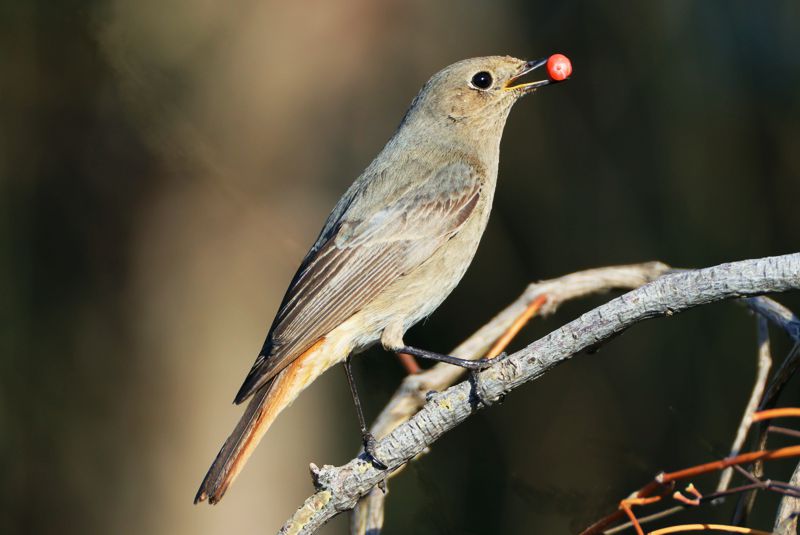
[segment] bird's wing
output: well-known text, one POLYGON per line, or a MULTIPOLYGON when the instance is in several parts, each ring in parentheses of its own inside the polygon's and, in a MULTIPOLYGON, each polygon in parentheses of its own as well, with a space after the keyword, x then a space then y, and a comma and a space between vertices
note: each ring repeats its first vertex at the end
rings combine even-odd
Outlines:
POLYGON ((459 162, 429 173, 413 184, 392 185, 394 200, 385 205, 386 190, 393 177, 385 171, 374 178, 375 184, 364 183, 364 187, 351 189, 333 212, 317 242, 306 257, 288 289, 263 348, 235 399, 238 404, 248 398, 255 390, 282 370, 313 344, 372 300, 393 281, 417 267, 457 232, 473 211, 479 199, 484 171, 479 165, 459 162))

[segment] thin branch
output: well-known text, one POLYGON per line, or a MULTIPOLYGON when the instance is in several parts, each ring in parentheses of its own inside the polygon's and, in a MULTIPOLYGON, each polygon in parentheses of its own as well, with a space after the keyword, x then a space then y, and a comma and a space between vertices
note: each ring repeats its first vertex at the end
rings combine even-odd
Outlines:
POLYGON ((790 436, 794 438, 800 438, 800 431, 783 427, 775 426, 768 426, 768 433, 781 434, 786 436, 790 436))
POLYGON ((665 535, 682 532, 713 531, 744 534, 755 535, 772 535, 768 532, 749 528, 716 524, 685 524, 687 525, 675 526, 664 528, 651 532, 650 535, 665 535))
POLYGON ((779 327, 786 332, 795 345, 776 372, 774 377, 768 386, 759 408, 761 410, 774 407, 781 392, 788 380, 793 376, 800 364, 800 319, 787 308, 773 300, 765 297, 756 297, 743 300, 746 304, 752 310, 779 327))
MULTIPOLYGON (((598 307, 501 361, 478 375, 483 398, 493 402, 524 383, 538 378, 574 355, 609 339, 640 321, 681 312, 689 308, 727 299, 800 289, 800 253, 736 262, 700 270, 669 274, 598 307)), ((445 433, 465 420, 480 407, 472 398, 472 383, 465 381, 433 396, 417 414, 376 444, 376 454, 393 471, 423 451, 445 433)), ((341 467, 326 466, 313 471, 317 490, 282 527, 281 534, 311 533, 340 512, 354 508, 358 499, 386 478, 388 472, 377 469, 360 456, 341 467)))
POLYGON ((726 468, 735 464, 742 464, 752 462, 757 460, 764 461, 780 459, 800 456, 800 446, 789 446, 772 450, 762 450, 741 454, 734 457, 729 457, 718 461, 714 461, 674 472, 660 474, 656 479, 657 483, 662 484, 666 484, 671 482, 698 476, 703 474, 726 468))
MULTIPOLYGON (((697 503, 685 503, 642 517, 637 517, 638 524, 643 525, 675 514, 684 511, 689 507, 710 503, 714 504, 719 502, 719 498, 742 493, 756 488, 765 490, 791 497, 800 498, 800 488, 786 483, 769 480, 763 481, 753 478, 737 464, 734 468, 741 471, 753 483, 706 495, 700 496, 697 503)), ((626 530, 635 525, 630 521, 602 531, 604 535, 612 535, 626 530)))
POLYGON ((514 338, 518 335, 520 331, 541 309, 548 301, 547 295, 540 295, 530 303, 526 309, 514 322, 509 328, 495 343, 486 353, 485 358, 494 358, 502 354, 514 338))
MULTIPOLYGON (((758 341, 757 364, 757 377, 731 449, 729 456, 736 456, 741 450, 753 420, 753 414, 758 407, 763 395, 772 363, 767 319, 763 316, 759 316, 757 322, 757 337, 758 341)), ((727 489, 733 474, 733 468, 727 468, 722 473, 716 490, 720 492, 727 489)))
MULTIPOLYGON (((795 373, 800 362, 800 341, 797 341, 774 375, 767 388, 759 407, 760 412, 765 412, 775 406, 781 393, 791 377, 795 373)), ((733 516, 732 523, 741 525, 746 522, 755 501, 756 490, 739 496, 733 516)), ((762 422, 759 427, 758 432, 753 439, 753 449, 766 449, 770 419, 763 420, 758 419, 762 422)), ((763 466, 761 462, 755 462, 751 470, 753 477, 760 478, 763 474, 763 466)), ((786 331, 793 337, 791 326, 800 324, 794 316, 785 309, 793 319, 786 322, 786 331)), ((771 318, 778 321, 786 316, 782 314, 771 318)), ((774 304, 783 309, 783 307, 770 300, 774 304)))
MULTIPOLYGON (((358 533, 366 535, 375 535, 379 534, 384 522, 385 500, 388 492, 384 492, 378 487, 373 487, 370 492, 361 498, 354 510, 351 519, 351 533, 354 534, 358 533)), ((393 472, 393 475, 399 472, 393 472)))
MULTIPOLYGON (((687 506, 679 505, 637 519, 639 524, 644 524, 655 521, 685 510, 687 506)), ((612 535, 624 531, 633 526, 633 522, 630 521, 623 524, 618 525, 612 528, 607 529, 603 531, 603 535, 612 535)))
MULTIPOLYGON (((800 456, 800 446, 790 446, 783 448, 749 452, 744 454, 694 466, 673 472, 659 474, 650 482, 621 501, 618 510, 597 521, 581 532, 581 535, 596 535, 602 532, 606 533, 607 528, 622 518, 627 515, 631 520, 630 524, 640 532, 639 523, 631 511, 631 506, 640 505, 645 505, 657 502, 671 490, 677 481, 692 478, 715 471, 720 471, 728 467, 760 460, 766 461, 800 456)), ((777 482, 759 480, 748 475, 753 484, 703 497, 695 490, 694 494, 699 500, 691 505, 698 504, 702 501, 712 501, 723 495, 745 492, 754 489, 767 489, 774 490, 779 487, 779 492, 783 493, 789 486, 789 492, 794 492, 794 488, 790 485, 777 482)), ((685 505, 690 503, 684 498, 680 501, 685 505)))
POLYGON ((775 406, 782 390, 797 370, 800 360, 800 339, 798 339, 793 347, 776 372, 774 377, 767 389, 759 409, 764 410, 775 406))
POLYGON ((421 369, 415 358, 411 355, 404 353, 398 353, 397 356, 399 361, 408 374, 412 375, 415 374, 420 373, 421 369))
POLYGON ((753 414, 752 419, 754 422, 758 422, 777 418, 794 417, 800 417, 800 408, 794 407, 783 407, 785 408, 780 408, 764 410, 753 414))
POLYGON ((800 342, 800 319, 787 308, 779 303, 767 297, 760 296, 742 300, 753 311, 769 320, 772 323, 784 330, 787 334, 795 343, 800 342))

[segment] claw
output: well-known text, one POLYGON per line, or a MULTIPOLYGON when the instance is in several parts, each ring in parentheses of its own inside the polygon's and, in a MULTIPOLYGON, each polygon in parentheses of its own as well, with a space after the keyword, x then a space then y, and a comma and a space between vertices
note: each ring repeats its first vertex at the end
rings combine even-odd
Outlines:
POLYGON ((492 357, 477 359, 473 361, 479 365, 472 371, 481 371, 492 367, 499 363, 508 357, 507 352, 503 352, 498 355, 494 357, 492 357))
MULTIPOLYGON (((475 401, 475 405, 480 404, 486 407, 490 407, 495 403, 489 400, 484 394, 483 390, 480 384, 479 377, 480 370, 476 369, 472 369, 469 373, 470 377, 470 381, 473 387, 471 393, 471 394, 475 401)), ((485 359, 488 360, 495 360, 493 359, 485 359)))
POLYGON ((378 459, 375 451, 376 443, 377 442, 374 436, 370 433, 365 433, 362 438, 364 450, 367 456, 375 468, 382 470, 387 470, 388 466, 378 459))

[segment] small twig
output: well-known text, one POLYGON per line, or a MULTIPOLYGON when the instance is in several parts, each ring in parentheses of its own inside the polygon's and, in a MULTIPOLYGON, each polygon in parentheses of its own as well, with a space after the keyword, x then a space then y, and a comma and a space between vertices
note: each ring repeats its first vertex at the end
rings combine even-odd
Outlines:
MULTIPOLYGON (((783 329, 794 342, 794 346, 775 373, 767 387, 759 407, 762 410, 774 407, 784 387, 800 366, 800 320, 787 308, 768 298, 760 296, 743 300, 749 308, 783 329)), ((741 495, 737 503, 732 522, 736 524, 744 524, 755 499, 755 493, 750 493, 745 495, 741 495)), ((758 449, 765 449, 768 436, 769 421, 765 422, 759 426, 759 431, 753 440, 753 448, 758 449)), ((761 476, 762 467, 757 463, 753 468, 753 474, 761 476)))
POLYGON ((800 417, 800 408, 787 407, 783 408, 778 408, 759 411, 753 415, 753 421, 758 422, 776 418, 791 417, 800 417))
POLYGON ((787 496, 792 496, 796 497, 800 496, 800 488, 795 487, 786 483, 769 480, 763 481, 757 480, 753 483, 749 484, 704 496, 700 501, 704 503, 711 501, 716 500, 720 497, 749 491, 755 489, 764 490, 787 496))
POLYGON ((421 372, 421 368, 413 356, 405 353, 398 353, 397 357, 407 374, 412 375, 417 374, 421 372))
POLYGON ((786 383, 794 374, 800 364, 800 319, 787 308, 773 300, 762 296, 742 300, 749 308, 785 331, 795 345, 776 372, 774 377, 768 386, 759 409, 763 410, 774 407, 781 392, 786 383))
MULTIPOLYGON (((655 479, 634 493, 627 500, 647 499, 651 496, 663 491, 667 485, 681 480, 693 478, 708 473, 724 469, 731 466, 752 462, 756 460, 770 460, 800 456, 800 446, 790 446, 784 448, 751 452, 703 464, 672 472, 658 474, 655 479)), ((628 512, 618 510, 597 521, 582 532, 581 535, 594 535, 602 532, 608 527, 622 518, 628 512)), ((763 483, 759 481, 751 488, 763 488, 763 483)), ((737 493, 752 487, 748 487, 744 489, 737 489, 737 493)), ((718 494, 710 498, 719 498, 718 494)))
POLYGON ((800 341, 800 319, 789 309, 777 302, 767 297, 762 296, 747 298, 742 300, 753 311, 769 320, 772 323, 783 329, 794 342, 800 341))
MULTIPOLYGON (((643 517, 637 518, 637 521, 641 524, 646 524, 672 515, 678 512, 684 511, 686 507, 682 505, 677 506, 643 517)), ((625 523, 603 531, 603 535, 613 535, 634 526, 630 521, 625 523)))
POLYGON ((778 426, 774 426, 770 425, 767 430, 770 433, 780 434, 793 437, 794 438, 800 438, 800 431, 788 428, 778 426))
POLYGON ((750 528, 717 524, 684 524, 686 525, 675 526, 659 529, 651 532, 647 535, 666 535, 674 533, 696 531, 718 531, 730 533, 736 533, 754 535, 772 535, 771 533, 750 528))
POLYGON ((663 484, 696 476, 722 469, 737 464, 742 464, 757 461, 763 461, 800 456, 800 446, 790 446, 773 450, 765 450, 757 451, 741 454, 737 456, 707 463, 674 472, 661 474, 656 477, 656 481, 663 484))
MULTIPOLYGON (((741 450, 753 420, 753 414, 758 407, 763 395, 772 363, 767 319, 763 316, 759 316, 757 322, 757 338, 758 342, 757 363, 757 377, 731 449, 729 457, 736 456, 741 450)), ((716 490, 720 492, 728 488, 733 473, 731 468, 727 468, 722 473, 716 490)))
MULTIPOLYGON (((800 364, 800 341, 797 341, 784 360, 768 386, 758 409, 763 412, 775 405, 783 389, 800 364)), ((774 301, 763 299, 755 302, 759 305, 759 309, 769 311, 764 313, 765 317, 782 324, 791 337, 795 332, 795 326, 800 324, 795 316, 789 311, 774 301), (787 315, 792 317, 787 320, 787 315)), ((755 501, 755 491, 739 497, 731 523, 740 525, 745 523, 755 501)), ((753 438, 753 445, 754 449, 762 450, 766 448, 768 436, 769 419, 762 419, 757 435, 753 438)), ((753 475, 759 479, 763 474, 763 466, 760 462, 756 462, 751 470, 753 475)))
POLYGON ((515 321, 508 329, 486 353, 485 358, 494 358, 502 353, 508 346, 513 339, 525 325, 529 322, 532 317, 536 315, 548 300, 548 295, 539 295, 530 303, 526 309, 515 321))
POLYGON ((651 497, 636 497, 624 499, 620 502, 619 509, 628 517, 631 524, 634 528, 637 534, 638 535, 644 535, 643 531, 636 516, 635 515, 632 510, 632 506, 641 506, 655 503, 661 500, 661 496, 655 496, 651 497))
MULTIPOLYGON (((765 321, 771 321, 784 330, 791 338, 796 339, 800 333, 800 322, 790 310, 769 298, 761 296, 742 300, 750 309, 759 314, 758 331, 759 338, 758 367, 758 377, 738 431, 731 455, 738 453, 743 445, 743 441, 752 422, 752 413, 758 405, 758 401, 763 393, 764 384, 768 375, 768 369, 771 364, 765 357, 769 358, 769 341, 765 321), (752 406, 755 401, 756 407, 752 406)), ((753 476, 739 465, 734 465, 723 472, 717 492, 705 496, 702 501, 710 501, 754 489, 768 489, 763 482, 753 476), (752 484, 727 490, 732 468, 751 480, 752 484)), ((685 506, 676 506, 639 519, 641 524, 658 520, 684 510, 685 506)), ((768 431, 800 438, 800 432, 790 429, 770 425, 768 431)), ((610 535, 634 526, 631 521, 603 532, 610 535)))
MULTIPOLYGON (((733 467, 739 470, 746 478, 751 479, 752 483, 750 484, 728 489, 720 492, 716 492, 703 496, 695 495, 698 499, 700 505, 711 503, 715 503, 722 497, 738 494, 757 488, 774 492, 785 496, 796 497, 800 497, 800 488, 789 484, 769 480, 765 481, 757 480, 737 465, 733 467)), ((694 506, 698 503, 685 503, 649 515, 644 517, 636 517, 640 526, 686 510, 688 506, 694 506)), ((612 535, 633 527, 633 523, 629 521, 604 531, 604 535, 612 535)), ((673 498, 680 500, 673 495, 673 498)))
POLYGON ((800 339, 798 339, 776 372, 767 389, 759 409, 763 410, 774 407, 783 389, 788 381, 795 373, 800 365, 800 339))
POLYGON ((696 488, 691 482, 686 488, 685 491, 695 497, 693 498, 688 498, 680 491, 675 491, 672 496, 675 500, 680 502, 688 506, 699 506, 703 497, 703 496, 696 488))
POLYGON ((350 526, 351 533, 363 533, 371 535, 377 535, 382 527, 384 522, 384 502, 386 493, 376 486, 360 500, 351 517, 350 526))

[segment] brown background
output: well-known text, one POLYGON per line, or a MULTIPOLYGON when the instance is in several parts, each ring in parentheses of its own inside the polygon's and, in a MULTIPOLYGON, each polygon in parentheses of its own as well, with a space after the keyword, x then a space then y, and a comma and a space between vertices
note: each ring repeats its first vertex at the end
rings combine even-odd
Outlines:
MULTIPOLYGON (((190 504, 197 484, 241 411, 229 403, 254 358, 288 281, 336 199, 383 145, 421 84, 436 70, 460 58, 497 53, 535 58, 562 51, 574 60, 574 79, 523 100, 512 113, 504 139, 495 212, 477 257, 461 286, 430 320, 409 333, 409 342, 445 352, 518 294, 527 282, 593 266, 658 259, 686 268, 797 250, 800 189, 800 5, 796 2, 654 2, 308 1, 112 0, 78 1, 7 0, 0 4, 0 240, 0 531, 7 533, 272 533, 310 491, 307 462, 340 464, 351 457, 360 442, 342 371, 326 373, 274 426, 225 500, 215 508, 190 504)), ((636 327, 595 355, 579 357, 458 428, 391 485, 386 533, 569 533, 614 507, 614 502, 659 471, 710 460, 726 451, 749 390, 755 358, 754 322, 739 306, 721 304, 636 327)), ((376 349, 356 362, 369 416, 376 414, 403 375, 395 360, 376 349)), ((518 347, 577 315, 596 300, 565 307, 558 316, 523 331, 518 347)), ((768 529, 775 501, 762 500, 753 526, 768 529)), ((680 518, 726 519, 729 505, 680 518)), ((345 533, 344 516, 323 532, 345 533)), ((776 332, 776 353, 782 357, 788 345, 776 332)), ((784 403, 798 403, 795 381, 784 403)), ((800 311, 800 295, 782 298, 800 311)), ((788 477, 784 465, 774 465, 774 477, 788 477)))

